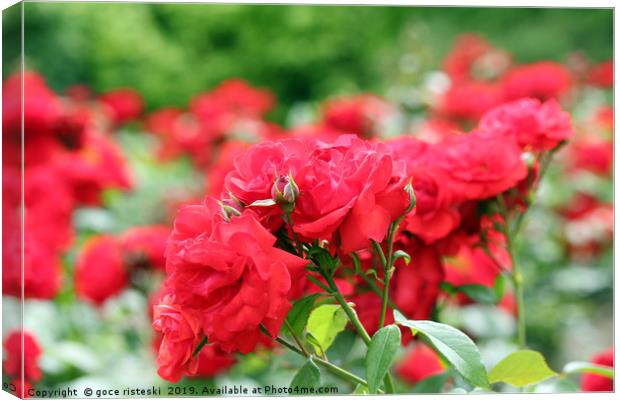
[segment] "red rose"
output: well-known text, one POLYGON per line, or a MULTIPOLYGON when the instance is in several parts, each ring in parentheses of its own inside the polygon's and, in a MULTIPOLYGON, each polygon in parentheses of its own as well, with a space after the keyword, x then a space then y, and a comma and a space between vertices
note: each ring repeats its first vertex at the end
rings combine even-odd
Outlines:
POLYGON ((439 357, 432 349, 422 343, 416 342, 412 349, 405 355, 404 359, 399 362, 396 368, 396 374, 405 381, 413 385, 431 376, 442 373, 445 369, 439 357))
POLYGON ((471 120, 476 120, 482 116, 486 111, 500 104, 503 99, 501 88, 497 85, 492 83, 476 82, 466 82, 451 87, 443 96, 438 107, 439 113, 453 118, 471 120))
POLYGON ((385 237, 389 224, 404 213, 409 203, 409 198, 404 189, 407 181, 403 162, 395 162, 388 147, 380 144, 371 144, 352 135, 345 135, 330 144, 319 143, 309 157, 308 161, 303 168, 292 175, 301 191, 292 215, 294 230, 303 237, 309 239, 331 239, 332 234, 337 231, 340 235, 341 251, 347 253, 369 247, 371 239, 381 242, 385 237))
MULTIPOLYGON (((590 373, 583 373, 581 381, 581 390, 585 392, 612 392, 614 389, 613 379, 590 373)), ((595 355, 591 360, 592 363, 604 366, 613 367, 614 365, 613 347, 603 352, 595 355)))
POLYGON ((355 134, 364 137, 371 137, 377 134, 382 122, 394 112, 391 105, 379 97, 369 94, 364 94, 357 96, 332 99, 326 102, 323 106, 323 119, 326 127, 336 129, 342 133, 355 134))
POLYGON ((589 84, 605 88, 613 88, 613 78, 614 73, 613 68, 613 60, 608 60, 601 63, 594 65, 587 73, 587 80, 589 84))
POLYGON ((75 280, 76 292, 80 298, 89 300, 97 304, 101 304, 109 298, 118 294, 126 287, 128 279, 127 273, 123 261, 123 256, 120 244, 113 237, 102 235, 90 238, 84 245, 76 263, 75 280))
POLYGON ((183 375, 192 375, 196 373, 198 368, 198 357, 191 357, 194 351, 202 340, 199 314, 194 311, 186 310, 175 304, 173 295, 165 294, 154 308, 154 319, 153 328, 162 335, 157 358, 158 373, 162 378, 174 383, 178 381, 183 375))
POLYGON ((4 347, 7 355, 3 365, 4 369, 4 373, 17 379, 21 378, 22 370, 22 358, 23 360, 23 377, 28 381, 37 381, 41 379, 42 374, 38 366, 38 362, 42 351, 35 338, 30 333, 26 332, 18 331, 12 331, 7 337, 4 343, 4 347), (22 339, 23 341, 23 349, 22 346, 22 339))
POLYGON ((259 325, 263 324, 272 335, 276 336, 290 306, 289 299, 301 293, 304 282, 302 278, 307 261, 274 247, 276 239, 258 221, 253 213, 245 213, 227 222, 220 213, 220 206, 215 198, 207 198, 204 204, 184 207, 178 213, 166 252, 167 260, 168 282, 180 306, 200 310, 203 329, 209 340, 220 345, 226 351, 238 350, 246 354, 253 350, 261 335, 259 325))
POLYGON ((562 141, 567 139, 574 134, 572 128, 569 114, 561 110, 560 106, 553 98, 543 103, 536 99, 522 99, 513 102, 504 104, 485 113, 478 126, 481 136, 495 137, 499 136, 513 138, 522 148, 540 151, 553 149, 562 141))
POLYGON ((129 229, 122 234, 119 239, 123 250, 124 256, 131 266, 144 265, 160 270, 165 271, 165 260, 164 256, 167 240, 171 230, 167 226, 159 225, 153 225, 151 226, 137 226, 129 229))
POLYGON ((445 185, 452 185, 453 191, 465 199, 486 199, 497 195, 513 187, 527 175, 527 168, 521 157, 521 150, 513 141, 503 138, 486 138, 476 133, 472 134, 456 136, 435 147, 434 153, 438 167, 446 173, 450 180, 445 185))
POLYGON ((568 92, 572 85, 572 78, 570 73, 563 65, 549 61, 542 61, 536 63, 518 66, 512 69, 505 74, 502 80, 502 84, 506 100, 513 100, 525 97, 531 97, 545 100, 561 96, 568 92))
POLYGON ((99 101, 106 107, 110 113, 110 117, 115 124, 121 124, 137 118, 141 115, 144 107, 142 98, 135 90, 127 88, 112 90, 99 97, 99 101))

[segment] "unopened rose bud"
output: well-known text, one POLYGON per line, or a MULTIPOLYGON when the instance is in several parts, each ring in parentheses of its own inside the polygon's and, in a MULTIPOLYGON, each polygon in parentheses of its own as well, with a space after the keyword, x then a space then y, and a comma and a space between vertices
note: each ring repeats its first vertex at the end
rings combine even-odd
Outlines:
POLYGON ((406 214, 412 211, 416 206, 416 198, 414 190, 412 184, 412 180, 410 179, 404 189, 407 194, 408 194, 409 198, 409 205, 406 210, 405 214, 406 214))
POLYGON ((289 205, 294 204, 296 200, 299 195, 299 189, 291 175, 285 176, 279 176, 274 183, 271 191, 272 199, 277 203, 281 205, 289 205))
POLYGON ((220 205, 222 213, 225 219, 229 221, 233 216, 240 216, 243 210, 243 206, 237 199, 233 198, 227 198, 229 199, 224 199, 220 201, 220 205))

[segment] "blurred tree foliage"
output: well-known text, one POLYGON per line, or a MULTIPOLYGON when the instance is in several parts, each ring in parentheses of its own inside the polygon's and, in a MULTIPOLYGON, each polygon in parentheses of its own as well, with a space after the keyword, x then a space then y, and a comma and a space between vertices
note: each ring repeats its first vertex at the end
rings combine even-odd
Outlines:
MULTIPOLYGON (((433 63, 437 65, 451 46, 454 35, 464 32, 476 32, 485 35, 496 45, 512 52, 517 60, 524 62, 548 58, 560 60, 577 49, 596 61, 612 57, 613 10, 592 9, 490 8, 442 8, 358 6, 288 6, 266 5, 60 3, 25 3, 25 49, 27 65, 44 73, 54 89, 61 90, 74 83, 86 83, 98 92, 122 86, 134 87, 143 94, 150 109, 167 105, 184 106, 194 93, 211 88, 224 79, 237 76, 274 90, 282 107, 276 115, 282 117, 284 108, 295 102, 321 98, 338 93, 365 90, 382 93, 396 72, 399 57, 411 36, 406 35, 412 28, 421 33, 433 63)), ((5 74, 15 68, 19 47, 9 44, 3 56, 5 74)), ((18 19, 5 19, 5 32, 19 32, 18 19)))

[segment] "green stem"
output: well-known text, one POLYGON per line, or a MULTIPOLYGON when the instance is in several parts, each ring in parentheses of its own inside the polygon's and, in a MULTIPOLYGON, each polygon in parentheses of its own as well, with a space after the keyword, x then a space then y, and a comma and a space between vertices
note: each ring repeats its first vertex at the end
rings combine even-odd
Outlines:
POLYGON ((301 342, 301 341, 295 332, 289 321, 285 318, 285 324, 290 333, 298 347, 302 352, 304 356, 309 357, 309 354, 301 342))
POLYGON ((324 277, 329 285, 331 289, 332 293, 347 315, 348 318, 354 326, 359 335, 360 335, 366 344, 367 345, 370 343, 371 339, 370 335, 367 332, 360 321, 357 315, 340 292, 337 287, 334 281, 329 275, 325 274, 324 277))
MULTIPOLYGON (((356 313, 350 306, 340 292, 332 278, 328 275, 324 275, 324 276, 332 290, 335 297, 338 302, 342 307, 347 315, 347 316, 366 345, 369 346, 372 339, 363 326, 356 313)), ((392 381, 391 375, 388 370, 384 379, 384 382, 386 393, 394 393, 394 387, 392 381)))

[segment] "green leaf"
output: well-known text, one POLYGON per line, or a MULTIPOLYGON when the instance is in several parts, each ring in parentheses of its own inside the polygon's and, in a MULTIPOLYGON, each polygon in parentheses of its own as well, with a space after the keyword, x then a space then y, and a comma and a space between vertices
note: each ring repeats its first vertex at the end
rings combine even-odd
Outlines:
POLYGON ((409 254, 402 250, 398 250, 393 253, 393 258, 394 264, 399 258, 403 258, 406 265, 409 265, 411 261, 411 257, 409 254))
POLYGON ((466 285, 462 285, 457 287, 457 291, 461 292, 473 300, 479 303, 486 304, 496 304, 498 301, 495 290, 489 287, 483 285, 475 284, 470 284, 466 285))
POLYGON ((250 204, 249 207, 267 207, 272 206, 278 204, 272 199, 266 199, 262 200, 257 200, 250 204))
POLYGON ((412 391, 412 393, 422 394, 441 393, 445 385, 450 377, 450 374, 446 373, 442 373, 434 375, 422 380, 417 383, 412 391))
POLYGON ((309 388, 307 389, 319 387, 320 383, 320 371, 318 367, 312 360, 312 358, 309 358, 306 363, 302 366, 292 380, 289 387, 292 391, 296 388, 309 388))
POLYGON ((396 322, 401 325, 409 327, 440 354, 448 362, 467 380, 475 386, 484 387, 488 387, 489 385, 485 368, 482 363, 480 354, 478 349, 474 342, 466 335, 457 329, 448 325, 439 323, 432 321, 415 321, 407 320, 399 311, 394 311, 394 317, 396 322))
POLYGON ((500 274, 496 277, 493 288, 495 294, 496 302, 499 302, 503 298, 505 290, 505 283, 506 277, 502 274, 500 274))
POLYGON ((566 374, 577 373, 584 373, 584 372, 596 374, 602 376, 613 379, 614 375, 614 371, 613 368, 609 367, 588 362, 575 361, 567 363, 562 371, 566 374))
POLYGON ((312 343, 318 355, 322 355, 330 346, 338 333, 344 330, 348 320, 344 311, 340 305, 326 304, 318 307, 312 311, 308 320, 306 329, 314 338, 318 343, 312 343))
POLYGON ((294 332, 292 332, 298 336, 302 336, 302 334, 314 305, 315 301, 321 294, 313 294, 295 302, 289 312, 288 311, 287 320, 290 324, 294 332))
POLYGON ((395 325, 389 325, 378 330, 374 335, 370 343, 366 357, 366 375, 368 383, 368 388, 371 394, 376 394, 379 387, 390 367, 393 361, 401 341, 401 336, 400 329, 395 325))
POLYGON ((542 354, 531 350, 519 350, 509 355, 497 364, 490 372, 488 376, 491 383, 504 382, 517 387, 522 387, 535 384, 557 375, 557 373, 551 370, 547 364, 542 354))

